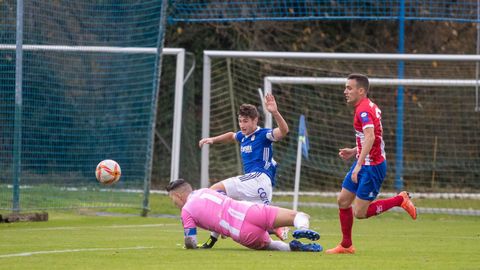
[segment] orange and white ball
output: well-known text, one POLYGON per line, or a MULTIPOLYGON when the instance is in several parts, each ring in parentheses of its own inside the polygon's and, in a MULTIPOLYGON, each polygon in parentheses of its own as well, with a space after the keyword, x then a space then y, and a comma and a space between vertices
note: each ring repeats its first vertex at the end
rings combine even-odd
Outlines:
POLYGON ((116 161, 108 159, 102 161, 97 165, 96 170, 96 177, 99 182, 105 185, 110 185, 115 183, 118 182, 121 176, 121 169, 119 165, 116 161))

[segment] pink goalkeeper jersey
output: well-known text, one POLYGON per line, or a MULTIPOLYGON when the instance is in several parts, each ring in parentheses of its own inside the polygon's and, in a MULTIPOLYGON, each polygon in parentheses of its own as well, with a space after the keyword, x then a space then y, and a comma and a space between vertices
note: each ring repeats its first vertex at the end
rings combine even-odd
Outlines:
POLYGON ((250 207, 254 205, 252 202, 236 201, 211 189, 204 188, 192 192, 189 196, 186 203, 181 210, 181 216, 184 229, 186 231, 193 228, 200 227, 207 230, 216 232, 229 237, 236 241, 240 241, 240 230, 242 227, 246 214, 250 207))
POLYGON ((360 154, 364 143, 365 138, 363 130, 370 127, 374 129, 375 139, 372 148, 369 153, 366 157, 363 165, 377 165, 383 162, 386 158, 385 149, 384 151, 383 131, 381 121, 381 111, 376 104, 374 104, 369 98, 364 98, 356 105, 355 109, 354 124, 354 128, 356 133, 357 159, 360 154))

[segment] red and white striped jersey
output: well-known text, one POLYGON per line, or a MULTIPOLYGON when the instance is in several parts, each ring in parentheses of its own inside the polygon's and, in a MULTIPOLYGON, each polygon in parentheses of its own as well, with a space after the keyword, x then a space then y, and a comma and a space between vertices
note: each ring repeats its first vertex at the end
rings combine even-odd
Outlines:
POLYGON ((354 123, 353 123, 356 134, 357 156, 357 160, 361 152, 364 142, 365 138, 364 133, 364 129, 369 128, 373 128, 374 130, 375 139, 372 148, 369 153, 366 157, 364 163, 361 165, 377 165, 383 162, 386 158, 386 154, 384 148, 383 134, 383 130, 381 120, 381 111, 376 104, 374 104, 369 98, 364 98, 357 104, 355 108, 354 123))

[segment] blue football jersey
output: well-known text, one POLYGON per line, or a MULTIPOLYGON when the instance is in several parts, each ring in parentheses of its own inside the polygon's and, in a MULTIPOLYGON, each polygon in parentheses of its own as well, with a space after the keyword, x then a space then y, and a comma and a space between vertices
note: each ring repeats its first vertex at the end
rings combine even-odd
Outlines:
POLYGON ((258 127, 257 130, 248 136, 246 136, 239 130, 235 135, 236 140, 240 142, 240 148, 243 164, 244 174, 255 172, 262 172, 266 174, 270 177, 273 186, 275 186, 275 176, 277 164, 273 158, 272 142, 275 141, 272 129, 262 128, 258 127))

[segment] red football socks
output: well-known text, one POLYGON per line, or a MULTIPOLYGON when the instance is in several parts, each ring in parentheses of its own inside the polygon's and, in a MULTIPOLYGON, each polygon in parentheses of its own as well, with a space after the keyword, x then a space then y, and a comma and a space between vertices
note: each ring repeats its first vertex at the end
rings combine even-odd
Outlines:
POLYGON ((351 246, 352 244, 352 236, 353 218, 353 214, 352 207, 350 207, 346 209, 339 209, 339 216, 341 227, 343 238, 341 244, 343 247, 347 248, 351 246))
POLYGON ((400 206, 403 201, 403 197, 399 195, 386 199, 378 200, 371 203, 370 204, 368 208, 366 216, 368 218, 372 216, 378 215, 389 210, 390 209, 396 206, 400 206))

